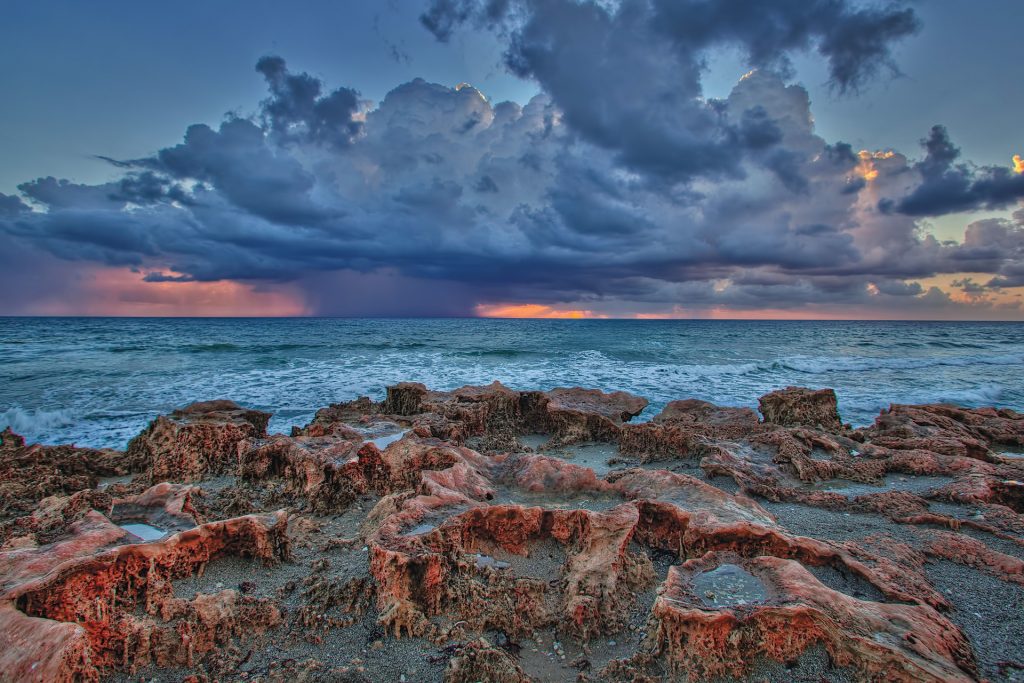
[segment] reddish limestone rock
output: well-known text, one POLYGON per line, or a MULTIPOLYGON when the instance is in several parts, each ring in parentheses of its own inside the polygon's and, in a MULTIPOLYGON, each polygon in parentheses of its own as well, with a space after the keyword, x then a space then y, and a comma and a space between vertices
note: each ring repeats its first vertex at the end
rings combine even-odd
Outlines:
POLYGON ((201 520, 194 506, 194 496, 200 491, 196 487, 163 483, 150 488, 139 495, 116 499, 105 491, 85 490, 68 497, 54 496, 44 499, 32 514, 15 520, 4 528, 8 546, 21 548, 44 546, 67 535, 73 524, 99 511, 115 522, 143 521, 168 530, 180 530, 192 527, 201 520))
POLYGON ((404 382, 386 388, 386 398, 381 408, 383 413, 398 415, 412 415, 423 412, 422 405, 425 398, 430 392, 424 384, 413 382, 404 382))
POLYGON ((620 448, 623 453, 639 455, 642 463, 669 457, 683 458, 703 454, 708 441, 721 439, 732 440, 747 437, 761 429, 759 418, 755 412, 747 408, 723 407, 695 399, 671 401, 651 422, 623 425, 619 441, 620 448))
POLYGON ((267 439, 259 439, 241 444, 239 448, 240 474, 244 480, 269 481, 279 478, 285 482, 285 492, 316 512, 327 513, 342 511, 356 496, 370 491, 380 494, 411 488, 419 484, 421 471, 425 469, 446 469, 457 460, 457 450, 443 442, 411 434, 391 443, 382 452, 375 444, 363 441, 360 434, 353 440, 336 435, 319 437, 276 435, 267 439))
POLYGON ((660 621, 654 639, 677 671, 702 679, 722 675, 741 676, 747 671, 753 656, 760 654, 780 662, 795 660, 810 644, 822 643, 835 664, 853 667, 869 680, 949 682, 974 680, 975 666, 967 638, 935 610, 923 605, 886 604, 859 600, 827 588, 798 562, 771 556, 740 558, 733 554, 711 553, 670 568, 667 582, 653 609, 660 621), (699 576, 727 563, 742 567, 764 591, 753 600, 737 601, 728 593, 696 595, 695 582, 699 576), (727 603, 722 607, 709 606, 708 598, 727 603))
POLYGON ((327 407, 319 409, 310 423, 303 428, 293 427, 291 436, 322 436, 334 434, 336 429, 341 429, 341 436, 348 436, 354 432, 351 425, 377 413, 379 407, 372 400, 365 396, 349 402, 332 404, 327 407))
MULTIPOLYGON (((443 472, 424 472, 419 496, 389 499, 370 539, 372 573, 377 581, 382 623, 398 634, 422 635, 431 631, 430 618, 443 614, 473 629, 500 629, 514 638, 554 624, 582 639, 617 631, 636 591, 650 586, 653 576, 649 559, 632 551, 630 543, 685 555, 723 550, 747 556, 770 554, 814 565, 835 565, 861 577, 895 600, 916 600, 899 571, 879 571, 856 558, 849 548, 787 535, 764 509, 745 497, 731 495, 691 477, 663 471, 629 470, 600 480, 589 470, 541 456, 521 455, 480 458, 464 448, 458 454, 460 460, 443 472), (481 566, 481 557, 518 555, 528 559, 551 542, 565 556, 545 581, 493 566, 491 559, 481 566), (569 496, 598 500, 612 495, 606 510, 564 509, 558 501, 569 496), (547 503, 506 503, 494 494, 520 499, 539 492, 552 496, 547 503)), ((944 603, 931 592, 922 597, 944 603)))
POLYGON ((547 418, 550 425, 549 429, 554 432, 553 443, 566 444, 587 441, 616 441, 624 423, 640 414, 647 405, 647 400, 625 392, 619 391, 607 393, 597 390, 577 388, 557 388, 545 393, 547 418))
POLYGON ((815 390, 798 387, 788 387, 784 389, 771 392, 759 398, 759 408, 765 422, 785 426, 805 426, 814 427, 819 426, 827 430, 838 431, 843 428, 838 412, 836 395, 833 389, 823 389, 815 390))
POLYGON ((478 640, 470 643, 460 649, 447 665, 444 676, 445 683, 476 683, 484 680, 490 683, 531 683, 531 679, 525 675, 520 667, 508 653, 493 647, 484 641, 478 640))
POLYGON ((73 526, 69 538, 43 548, 0 553, 0 571, 6 579, 0 594, 0 631, 18 634, 0 659, 0 676, 7 680, 27 662, 37 663, 38 677, 29 676, 22 680, 97 680, 99 673, 115 668, 130 668, 153 661, 162 666, 181 666, 233 636, 262 631, 280 622, 280 613, 270 602, 238 597, 234 590, 186 601, 173 597, 170 580, 201 572, 206 563, 228 553, 271 563, 288 557, 287 515, 249 516, 202 525, 156 542, 108 546, 128 534, 94 512, 73 526), (134 612, 137 606, 145 611, 143 617, 134 612), (177 626, 162 623, 177 619, 177 626))
POLYGON ((13 547, 23 547, 46 544, 63 534, 71 524, 81 519, 93 509, 108 511, 113 501, 112 497, 104 491, 89 489, 66 496, 51 496, 40 501, 31 514, 16 518, 0 526, 0 543, 13 547))
POLYGON ((648 403, 645 399, 620 391, 607 393, 596 390, 576 388, 560 388, 545 392, 511 390, 497 381, 485 386, 467 386, 447 392, 429 390, 421 383, 402 383, 387 388, 387 398, 378 405, 363 400, 332 406, 319 412, 312 423, 296 433, 322 434, 340 421, 352 424, 359 410, 367 411, 360 417, 367 420, 372 415, 409 422, 416 430, 460 445, 469 437, 479 438, 479 447, 494 451, 518 450, 517 435, 532 433, 552 434, 551 446, 586 441, 616 441, 623 423, 639 414, 648 403))
POLYGON ((1024 561, 989 548, 981 541, 965 535, 933 530, 928 532, 929 541, 925 551, 929 555, 950 560, 986 571, 1006 581, 1024 585, 1024 561))
MULTIPOLYGON (((373 654, 332 663, 334 653, 366 647, 364 631, 346 632, 359 619, 377 619, 379 634, 427 636, 439 649, 429 662, 448 660, 448 681, 527 681, 513 654, 518 641, 551 629, 559 640, 585 649, 589 640, 615 637, 626 653, 593 675, 604 680, 658 681, 745 675, 758 656, 790 663, 812 645, 822 645, 834 663, 868 680, 976 680, 973 654, 965 635, 939 612, 963 606, 928 581, 929 558, 941 558, 982 569, 1015 586, 1024 585, 1024 565, 1004 543, 1023 541, 1024 463, 986 453, 1019 438, 1020 416, 1008 410, 893 406, 871 428, 850 432, 839 424, 832 392, 788 388, 762 399, 763 423, 752 410, 689 400, 672 402, 648 424, 629 424, 647 403, 628 394, 578 389, 515 391, 496 383, 441 392, 407 382, 390 388, 383 403, 363 398, 322 408, 310 424, 287 435, 266 436, 266 415, 224 402, 198 404, 155 421, 128 450, 158 478, 204 482, 199 486, 164 482, 140 492, 142 481, 102 489, 58 490, 0 526, 0 629, 14 645, 0 649, 0 680, 91 680, 148 666, 181 668, 195 680, 222 680, 250 661, 249 673, 267 680, 372 673, 373 654), (614 442, 640 462, 699 456, 706 476, 723 475, 762 497, 872 515, 873 524, 921 525, 898 542, 884 532, 840 542, 795 535, 755 500, 669 469, 624 468, 622 457, 605 477, 560 457, 524 453, 516 437, 546 433, 551 447, 582 441, 614 442), (730 599, 731 583, 708 589, 708 575, 726 563, 742 569, 751 583, 730 599), (271 664, 263 634, 292 656, 292 644, 344 646, 271 664), (170 535, 147 544, 118 526, 130 522, 154 525, 170 535), (210 561, 218 568, 192 598, 173 583, 202 573, 210 561), (251 575, 232 555, 273 563, 291 556, 294 563, 251 575), (284 505, 303 511, 289 523, 284 514, 235 516, 241 511, 274 510, 284 505), (956 532, 963 526, 994 534, 1004 545, 992 545, 956 532), (843 495, 844 481, 880 485, 876 493, 843 495), (914 476, 948 477, 948 482, 913 484, 914 476), (480 638, 499 631, 503 649, 480 638)), ((4 452, 21 452, 25 445, 4 434, 4 452)))
POLYGON ((993 461, 988 449, 1003 446, 1018 446, 1024 444, 1024 417, 1013 411, 988 408, 968 409, 939 404, 935 405, 893 405, 881 413, 870 428, 862 431, 865 438, 878 445, 894 449, 920 449, 949 455, 993 461))
POLYGON ((31 510, 39 500, 57 494, 69 494, 95 487, 100 477, 124 475, 142 470, 145 464, 119 451, 75 447, 70 445, 48 446, 38 444, 26 445, 23 438, 7 428, 0 435, 0 518, 15 513, 25 513, 31 510))
POLYGON ((313 510, 326 511, 333 509, 342 509, 356 496, 367 489, 364 464, 359 461, 358 451, 363 442, 336 436, 306 436, 288 437, 276 435, 267 439, 257 439, 239 444, 239 474, 244 480, 259 481, 281 478, 285 481, 287 493, 297 496, 307 503, 313 510))
POLYGON ((153 482, 166 481, 190 482, 218 474, 234 474, 238 470, 238 444, 252 438, 265 437, 270 414, 242 408, 230 401, 221 400, 196 403, 156 419, 138 436, 132 439, 126 452, 130 460, 149 464, 153 482))

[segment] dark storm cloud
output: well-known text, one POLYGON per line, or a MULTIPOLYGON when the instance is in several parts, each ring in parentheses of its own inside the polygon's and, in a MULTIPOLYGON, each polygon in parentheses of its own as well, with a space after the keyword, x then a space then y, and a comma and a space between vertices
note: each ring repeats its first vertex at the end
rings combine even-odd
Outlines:
POLYGON ((188 205, 192 200, 189 194, 181 187, 169 179, 151 171, 145 171, 138 173, 132 173, 122 178, 109 196, 112 200, 128 202, 138 204, 150 204, 163 201, 173 201, 188 205))
POLYGON ((262 115, 269 129, 283 140, 300 139, 340 147, 347 146, 359 133, 362 123, 354 118, 359 108, 358 93, 351 89, 342 87, 322 96, 322 82, 307 74, 290 74, 282 57, 268 55, 257 62, 256 69, 265 78, 272 95, 262 104, 262 115))
MULTIPOLYGON (((741 158, 748 149, 761 149, 778 143, 779 137, 762 109, 752 109, 735 125, 722 121, 719 103, 702 99, 701 78, 707 51, 720 46, 740 47, 752 67, 787 70, 791 50, 817 50, 828 62, 833 85, 841 91, 857 88, 884 67, 896 71, 890 55, 892 43, 915 32, 919 24, 912 10, 897 7, 863 8, 845 0, 666 0, 626 0, 616 3, 569 0, 434 0, 420 20, 441 40, 447 40, 461 24, 495 28, 506 41, 505 64, 514 74, 535 79, 563 112, 570 125, 592 143, 617 152, 622 163, 643 172, 681 181, 704 175, 742 176, 741 158)), ((784 155, 775 155, 772 162, 792 190, 805 188, 784 155)))
MULTIPOLYGON (((189 179, 206 183, 238 208, 270 221, 294 224, 313 224, 337 215, 337 211, 320 206, 310 198, 317 178, 284 149, 273 145, 260 127, 246 119, 234 118, 224 121, 216 131, 204 124, 189 126, 183 144, 161 150, 156 158, 141 162, 176 179, 189 179)), ((202 201, 203 192, 198 192, 195 200, 202 201)))
POLYGON ((0 216, 5 216, 12 217, 20 213, 29 211, 29 207, 24 204, 19 197, 7 195, 0 193, 0 216))
POLYGON ((936 124, 931 130, 929 136, 921 141, 926 154, 925 158, 914 166, 923 180, 911 193, 896 201, 886 201, 880 206, 885 210, 898 212, 914 216, 935 216, 961 211, 1004 208, 1024 197, 1024 174, 1013 172, 1009 167, 975 167, 967 163, 956 163, 960 156, 960 150, 953 144, 945 127, 936 124))
POLYGON ((933 310, 962 305, 910 279, 960 272, 992 273, 987 289, 1015 286, 1024 270, 1020 226, 1010 220, 972 223, 961 242, 940 243, 903 212, 879 210, 958 169, 958 152, 945 135, 934 136, 923 160, 913 165, 902 155, 858 152, 845 142, 827 143, 815 134, 807 91, 767 69, 748 73, 723 100, 700 98, 701 50, 710 45, 740 44, 757 64, 783 66, 789 49, 817 48, 831 62, 838 87, 852 87, 887 62, 889 39, 858 41, 845 33, 853 26, 877 29, 891 40, 911 27, 904 10, 856 10, 846 2, 768 3, 734 26, 725 20, 737 3, 623 3, 616 13, 589 2, 480 3, 455 1, 433 4, 429 21, 442 37, 467 20, 506 31, 512 67, 537 79, 547 91, 525 104, 491 102, 472 86, 448 87, 418 79, 399 85, 374 107, 345 87, 330 91, 312 75, 291 73, 276 56, 259 61, 270 94, 251 118, 230 116, 218 126, 191 125, 180 143, 137 160, 111 161, 123 174, 113 182, 88 186, 46 177, 21 185, 22 198, 0 195, 0 234, 61 259, 132 268, 145 283, 189 283, 234 279, 271 286, 286 282, 304 293, 310 311, 335 314, 468 314, 480 302, 578 303, 609 312, 664 310, 678 305, 789 308, 850 305, 933 310))
POLYGON ((59 180, 53 177, 47 177, 20 184, 17 188, 29 199, 55 209, 115 209, 124 207, 124 201, 115 198, 118 187, 116 183, 101 185, 88 185, 73 183, 67 180, 59 180))

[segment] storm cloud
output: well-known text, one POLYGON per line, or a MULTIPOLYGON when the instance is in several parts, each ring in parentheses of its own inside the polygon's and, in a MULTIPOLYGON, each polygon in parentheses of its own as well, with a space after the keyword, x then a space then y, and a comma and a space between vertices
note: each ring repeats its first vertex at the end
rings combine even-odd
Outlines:
POLYGON ((927 156, 913 166, 923 180, 911 193, 897 201, 886 201, 881 205, 883 210, 899 212, 914 216, 934 216, 961 211, 984 209, 1003 209, 1024 197, 1024 174, 1007 167, 977 167, 967 163, 957 163, 961 152, 953 143, 945 127, 936 124, 931 130, 929 136, 921 141, 927 156))
POLYGON ((490 28, 506 43, 505 64, 516 74, 536 81, 543 91, 527 103, 493 102, 471 85, 446 86, 418 79, 396 86, 378 104, 305 73, 293 73, 279 56, 264 57, 255 65, 269 92, 251 116, 230 115, 217 125, 187 125, 182 141, 145 158, 110 160, 121 176, 110 183, 89 186, 47 176, 19 185, 21 197, 0 195, 0 229, 11 248, 46 252, 55 259, 133 270, 138 281, 168 287, 232 280, 301 292, 309 312, 471 315, 479 306, 515 302, 576 306, 611 314, 686 311, 721 307, 739 310, 858 306, 885 311, 938 311, 966 305, 935 286, 916 281, 967 272, 991 275, 959 287, 975 307, 993 306, 991 293, 1024 284, 1019 220, 1001 219, 968 227, 962 240, 945 243, 922 231, 916 217, 979 208, 1006 208, 1019 196, 1021 177, 1009 169, 971 167, 940 126, 932 130, 918 162, 894 151, 858 151, 842 141, 824 141, 815 131, 807 91, 789 80, 791 53, 814 50, 826 60, 837 91, 854 91, 882 72, 895 71, 890 47, 919 27, 913 11, 895 5, 872 9, 839 0, 744 2, 542 2, 436 0, 421 20, 440 40, 448 39, 464 25, 490 28), (738 46, 753 67, 725 99, 706 98, 701 86, 707 49, 738 46))

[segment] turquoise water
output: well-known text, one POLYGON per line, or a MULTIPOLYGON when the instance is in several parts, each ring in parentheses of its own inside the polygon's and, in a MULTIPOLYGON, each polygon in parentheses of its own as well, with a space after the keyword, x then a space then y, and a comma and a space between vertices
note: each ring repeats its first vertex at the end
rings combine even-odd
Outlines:
POLYGON ((1024 410, 1024 325, 1010 323, 700 321, 415 319, 180 319, 0 318, 0 428, 8 424, 31 440, 120 448, 154 416, 196 400, 223 398, 275 413, 270 429, 284 431, 292 424, 305 424, 318 407, 364 395, 381 399, 386 385, 410 379, 440 390, 498 380, 514 388, 548 388, 573 385, 631 391, 652 400, 641 420, 651 416, 670 399, 695 397, 722 404, 756 406, 758 395, 788 385, 836 388, 844 420, 867 424, 887 403, 947 401, 971 406, 995 404, 1024 410))

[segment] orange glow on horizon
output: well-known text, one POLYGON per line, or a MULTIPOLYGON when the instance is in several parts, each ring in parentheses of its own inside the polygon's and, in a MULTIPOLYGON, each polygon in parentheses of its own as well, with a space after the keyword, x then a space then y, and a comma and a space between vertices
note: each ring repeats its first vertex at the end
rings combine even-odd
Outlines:
POLYGON ((155 317, 283 317, 308 315, 309 311, 298 294, 283 289, 258 291, 251 285, 229 280, 210 282, 145 282, 139 273, 119 268, 97 268, 82 275, 79 290, 80 298, 67 296, 43 304, 40 313, 44 315, 132 316, 155 317))
POLYGON ((562 319, 606 318, 609 316, 596 314, 589 310, 581 309, 563 310, 539 304, 478 304, 475 308, 477 317, 500 318, 529 318, 562 319))
POLYGON ((599 314, 587 309, 561 309, 539 304, 478 304, 475 308, 476 316, 488 318, 544 319, 608 319, 612 318, 646 320, 713 319, 731 320, 812 320, 879 319, 878 312, 858 311, 855 315, 848 311, 798 310, 776 309, 745 310, 723 307, 717 307, 702 309, 686 309, 677 306, 669 310, 659 312, 627 313, 613 315, 599 314))
POLYGON ((824 312, 819 310, 807 311, 802 311, 782 309, 768 309, 750 310, 734 309, 720 306, 706 309, 685 310, 678 308, 662 313, 641 313, 630 316, 635 319, 648 320, 695 319, 734 320, 841 320, 859 317, 846 312, 824 312))
POLYGON ((1012 158, 1014 172, 1018 174, 1024 174, 1024 159, 1019 154, 1015 154, 1012 158))

